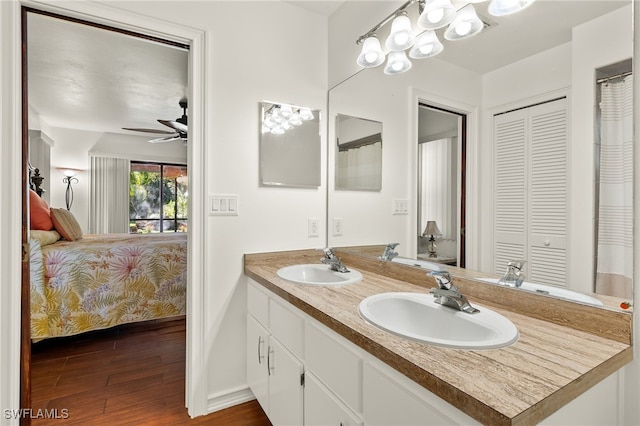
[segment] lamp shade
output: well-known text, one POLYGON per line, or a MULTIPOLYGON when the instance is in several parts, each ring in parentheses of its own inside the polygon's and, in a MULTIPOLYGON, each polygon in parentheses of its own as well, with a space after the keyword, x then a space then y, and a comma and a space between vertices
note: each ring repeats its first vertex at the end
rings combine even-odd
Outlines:
POLYGON ((478 34, 483 29, 484 24, 478 17, 472 4, 466 4, 458 13, 447 29, 444 34, 445 39, 450 40, 457 40, 467 38, 478 34))
POLYGON ((430 29, 417 36, 414 46, 410 49, 409 55, 411 58, 418 59, 426 58, 434 56, 442 52, 443 46, 437 37, 436 33, 430 29))
POLYGON ((412 67, 412 63, 408 59, 404 51, 391 51, 388 56, 387 63, 384 69, 384 73, 389 75, 398 74, 408 71, 412 67))
POLYGON ((496 16, 502 16, 507 15, 518 12, 526 8, 532 4, 536 0, 492 0, 488 7, 488 11, 491 15, 496 16))
POLYGON ((56 167, 56 171, 57 170, 68 178, 73 177, 77 175, 83 171, 84 170, 79 169, 60 167, 56 167))
POLYGON ((442 234, 437 225, 436 221, 427 221, 427 224, 424 231, 422 235, 425 236, 434 236, 434 237, 438 236, 438 237, 442 235, 442 234))
POLYGON ((367 68, 370 68, 378 66, 384 62, 385 58, 384 52, 382 51, 379 39, 374 35, 368 37, 364 40, 362 49, 356 61, 359 66, 367 68))
POLYGON ((411 22, 406 13, 402 13, 393 20, 390 33, 386 40, 386 47, 392 51, 402 51, 412 46, 415 40, 415 36, 411 27, 411 22))
POLYGON ((426 0, 425 6, 417 21, 419 27, 430 30, 441 28, 447 25, 453 20, 456 15, 456 11, 455 9, 449 0, 426 0))

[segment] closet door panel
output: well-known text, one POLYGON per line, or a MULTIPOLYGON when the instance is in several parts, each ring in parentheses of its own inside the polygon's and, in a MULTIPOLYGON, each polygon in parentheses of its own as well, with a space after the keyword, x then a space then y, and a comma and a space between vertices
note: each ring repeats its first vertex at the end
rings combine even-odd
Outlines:
POLYGON ((525 254, 527 223, 526 151, 527 114, 524 109, 496 116, 494 122, 495 162, 495 274, 504 272, 507 262, 511 260, 523 259, 525 254))

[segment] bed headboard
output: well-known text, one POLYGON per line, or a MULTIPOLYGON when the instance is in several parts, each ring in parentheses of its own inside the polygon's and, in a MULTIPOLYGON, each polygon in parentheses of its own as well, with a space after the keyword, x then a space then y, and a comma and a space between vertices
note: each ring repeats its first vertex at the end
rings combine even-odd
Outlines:
POLYGON ((40 175, 39 169, 34 167, 29 163, 29 185, 32 190, 38 194, 41 198, 44 190, 41 186, 44 179, 44 177, 40 175))

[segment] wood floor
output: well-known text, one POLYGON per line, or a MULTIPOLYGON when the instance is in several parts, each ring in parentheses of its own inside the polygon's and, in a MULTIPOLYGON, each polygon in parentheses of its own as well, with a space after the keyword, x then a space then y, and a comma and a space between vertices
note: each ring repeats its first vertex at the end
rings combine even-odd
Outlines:
POLYGON ((185 320, 181 318, 128 325, 66 338, 49 339, 33 344, 32 352, 32 425, 172 425, 271 426, 269 421, 257 402, 253 401, 205 416, 190 419, 184 404, 185 374, 185 320), (47 415, 58 419, 37 418, 38 413, 43 417, 47 415))

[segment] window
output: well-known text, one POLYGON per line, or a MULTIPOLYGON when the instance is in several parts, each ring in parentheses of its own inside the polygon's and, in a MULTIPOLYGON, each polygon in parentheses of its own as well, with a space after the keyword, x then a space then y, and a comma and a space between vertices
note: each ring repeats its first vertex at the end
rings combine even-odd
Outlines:
POLYGON ((131 162, 129 192, 130 233, 180 232, 187 232, 187 224, 188 188, 187 166, 158 163, 131 162))

